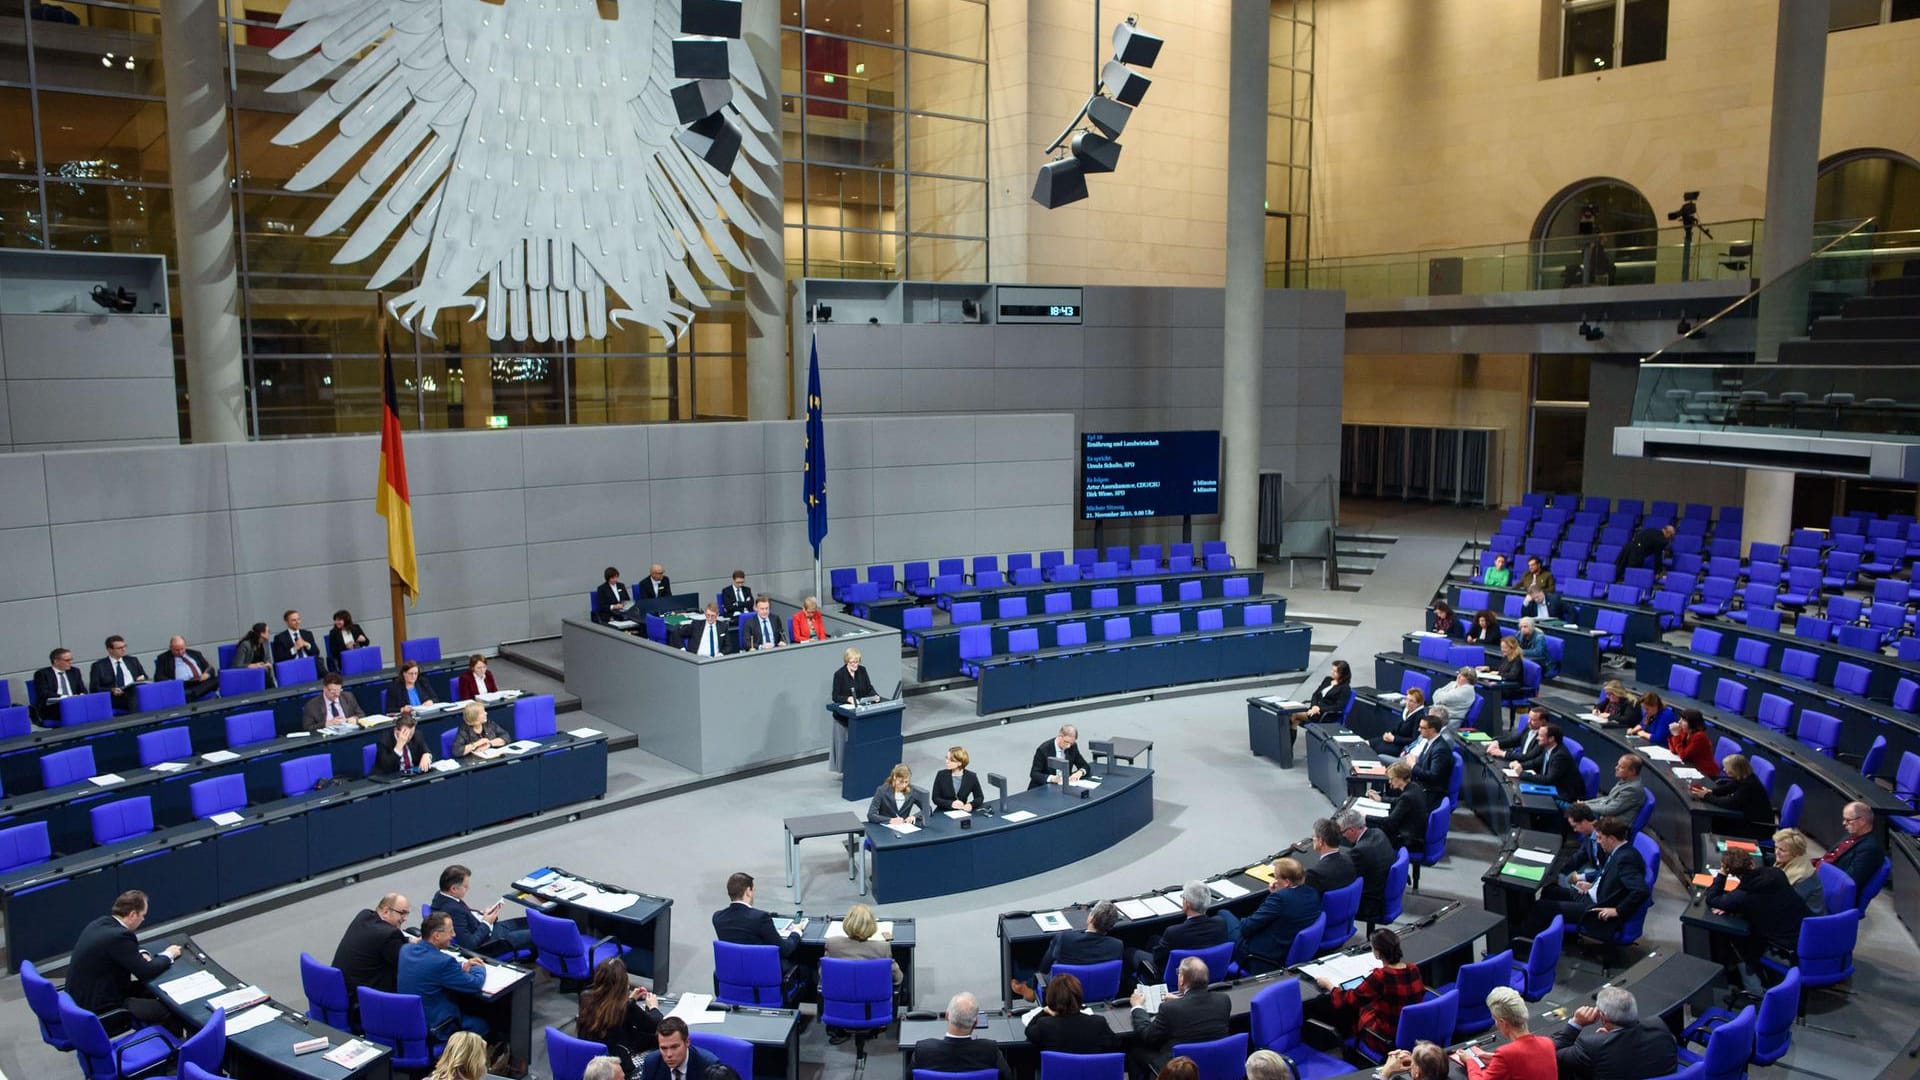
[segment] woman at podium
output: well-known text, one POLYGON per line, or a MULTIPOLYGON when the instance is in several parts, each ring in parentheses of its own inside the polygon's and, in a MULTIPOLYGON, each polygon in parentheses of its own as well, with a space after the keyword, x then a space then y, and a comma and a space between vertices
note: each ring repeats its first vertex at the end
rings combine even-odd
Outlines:
POLYGON ((835 672, 831 699, 835 702, 853 705, 878 696, 871 682, 870 676, 861 663, 862 655, 858 649, 848 648, 843 655, 844 666, 835 672))
POLYGON ((933 805, 937 811, 957 810, 970 811, 984 803, 982 788, 976 774, 969 769, 970 755, 964 747, 954 746, 947 751, 943 770, 935 777, 932 790, 933 805))

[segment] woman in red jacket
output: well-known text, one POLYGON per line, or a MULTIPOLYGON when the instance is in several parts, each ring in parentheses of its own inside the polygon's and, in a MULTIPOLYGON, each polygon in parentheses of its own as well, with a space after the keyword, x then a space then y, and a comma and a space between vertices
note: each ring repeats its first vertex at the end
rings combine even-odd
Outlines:
POLYGON ((1718 778, 1721 774, 1720 766, 1715 758, 1713 742, 1705 730, 1704 715, 1697 709, 1689 708, 1682 712, 1677 722, 1670 726, 1667 744, 1669 749, 1683 760, 1686 765, 1698 770, 1709 778, 1718 778))
POLYGON ((1497 1031, 1507 1042, 1489 1057, 1476 1047, 1456 1052, 1452 1058, 1464 1068, 1469 1080, 1558 1080, 1555 1043, 1547 1037, 1529 1033, 1527 1004, 1521 995, 1510 987, 1497 987, 1487 995, 1486 1003, 1497 1031))
POLYGON ((494 677, 488 669, 484 655, 474 654, 469 657, 468 671, 457 679, 455 700, 472 700, 481 693, 495 693, 498 689, 494 677))
POLYGON ((800 610, 793 615, 790 622, 790 640, 795 643, 816 640, 825 640, 829 637, 824 622, 824 618, 819 601, 816 597, 809 596, 804 599, 800 610))

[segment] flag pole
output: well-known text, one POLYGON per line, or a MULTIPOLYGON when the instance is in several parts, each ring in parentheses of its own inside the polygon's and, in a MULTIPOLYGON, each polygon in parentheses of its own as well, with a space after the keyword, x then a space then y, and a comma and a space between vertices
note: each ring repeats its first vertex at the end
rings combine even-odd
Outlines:
MULTIPOLYGON (((400 662, 403 644, 407 639, 405 605, 406 586, 389 560, 390 606, 394 640, 392 655, 396 664, 400 662)), ((391 363, 391 357, 388 345, 388 317, 383 291, 376 293, 376 306, 378 347, 383 368, 381 375, 383 388, 391 363)))

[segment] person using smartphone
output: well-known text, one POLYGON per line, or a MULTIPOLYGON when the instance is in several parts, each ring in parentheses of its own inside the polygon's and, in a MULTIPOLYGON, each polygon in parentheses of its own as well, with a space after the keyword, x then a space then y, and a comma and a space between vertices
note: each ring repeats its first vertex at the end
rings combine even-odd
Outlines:
POLYGON ((502 903, 497 900, 484 909, 472 907, 466 901, 472 872, 462 864, 448 865, 441 873, 438 891, 429 902, 432 912, 448 914, 453 921, 456 942, 464 948, 491 956, 509 956, 531 947, 531 935, 526 918, 499 919, 502 903))

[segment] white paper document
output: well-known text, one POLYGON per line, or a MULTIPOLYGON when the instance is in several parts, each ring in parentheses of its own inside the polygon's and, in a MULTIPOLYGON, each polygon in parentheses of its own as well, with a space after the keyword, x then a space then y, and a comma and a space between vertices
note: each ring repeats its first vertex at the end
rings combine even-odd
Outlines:
POLYGON ((268 995, 255 985, 248 984, 215 996, 208 1000, 208 1008, 224 1009, 231 1013, 249 1005, 266 1000, 268 995))
POLYGON ((445 773, 458 769, 460 765, 459 760, 452 758, 443 758, 433 762, 429 767, 430 771, 445 773))
POLYGON ((1032 819, 1037 815, 1033 812, 1028 810, 1019 810, 1007 814, 1003 817, 1003 821, 1010 823, 1017 823, 1032 819))
POLYGON ((1158 1012, 1167 994, 1167 990, 1164 982, 1157 980, 1140 987, 1144 994, 1144 1000, 1141 1007, 1150 1014, 1158 1012))
POLYGON ((1033 917, 1041 930, 1049 932, 1060 932, 1070 928, 1070 924, 1060 911, 1045 912, 1035 913, 1033 917))
POLYGON ((712 994, 694 993, 689 992, 681 995, 678 1001, 668 1015, 674 1017, 678 1017, 690 1025, 723 1022, 725 1018, 725 1013, 708 1011, 713 999, 712 994))
POLYGON ((1343 743, 1367 745, 1367 741, 1364 737, 1354 734, 1341 734, 1333 737, 1335 741, 1343 743))
POLYGON ((508 753, 519 754, 539 748, 540 743, 530 740, 520 740, 509 744, 504 748, 508 753))
POLYGON ((489 964, 484 967, 485 977, 482 993, 488 995, 497 993, 511 986, 521 978, 530 977, 528 973, 514 968, 502 965, 489 964))
POLYGON ((214 764, 229 762, 238 759, 238 754, 228 750, 216 750, 201 754, 203 761, 214 764))
POLYGON ((289 739, 299 739, 311 737, 311 732, 302 730, 288 733, 282 737, 289 739))
POLYGON ((1671 770, 1674 776, 1682 780, 1693 781, 1703 780, 1705 776, 1701 771, 1691 767, 1679 766, 1671 770))
POLYGON ((612 628, 619 630, 628 630, 637 627, 639 624, 631 620, 616 619, 608 621, 607 625, 612 628))
POLYGON ((1326 978, 1335 985, 1342 985, 1365 976, 1379 965, 1370 953, 1365 952, 1355 955, 1341 954, 1313 963, 1301 966, 1301 972, 1313 978, 1326 978))
POLYGON ((1364 816, 1383 816, 1389 813, 1391 808, 1387 803, 1369 798, 1357 798, 1351 803, 1351 808, 1364 816))
POLYGON ((919 832, 921 827, 905 820, 897 823, 888 823, 884 826, 900 835, 908 835, 919 832))
POLYGON ((1682 760, 1679 756, 1664 746, 1650 745, 1639 748, 1641 753, 1653 760, 1671 763, 1678 762, 1682 760))
POLYGON ((1180 913, 1182 909, 1177 899, 1170 899, 1166 896, 1154 895, 1142 899, 1154 915, 1171 915, 1180 913))
POLYGON ((1307 708, 1307 703, 1295 700, 1276 697, 1263 698, 1266 703, 1283 710, 1295 710, 1307 708))
POLYGON ((1210 890, 1224 899, 1231 900, 1248 894, 1248 889, 1224 878, 1207 883, 1210 890))
POLYGON ((226 986, 219 977, 208 971, 202 970, 158 984, 158 988, 177 1004, 185 1005, 223 990, 226 986))
POLYGON ((947 810, 943 812, 943 815, 956 820, 971 817, 971 812, 964 810, 947 810))
POLYGON ((582 739, 589 738, 602 734, 601 730, 588 727, 582 727, 580 728, 570 729, 565 733, 571 736, 582 739))
POLYGON ((108 773, 90 777, 89 782, 100 787, 110 786, 124 782, 124 777, 114 773, 108 773))
POLYGON ((1069 787, 1089 789, 1097 789, 1101 786, 1099 781, 1084 779, 1069 781, 1069 787))
POLYGON ((1137 899, 1130 899, 1117 902, 1116 906, 1123 916, 1130 920, 1141 920, 1153 917, 1154 913, 1152 908, 1145 900, 1137 899))
POLYGON ((1511 858, 1520 861, 1545 865, 1553 861, 1554 856, 1549 853, 1532 849, 1518 848, 1511 853, 1511 858))
POLYGON ((238 824, 244 820, 244 816, 237 812, 225 812, 210 816, 209 820, 218 825, 227 826, 238 824))
POLYGON ((612 912, 624 910, 632 905, 638 898, 634 893, 597 891, 575 902, 580 906, 602 912, 612 912))
POLYGON ((247 1010, 226 1020, 226 1033, 230 1037, 271 1022, 282 1013, 270 1004, 263 1004, 247 1010))
POLYGON ((165 773, 171 773, 185 770, 189 767, 188 763, 182 762, 159 762, 150 767, 155 771, 165 773))

